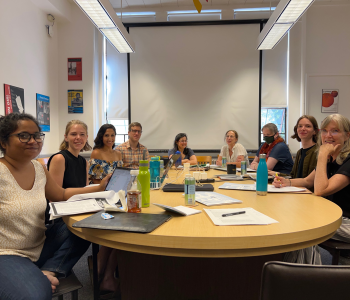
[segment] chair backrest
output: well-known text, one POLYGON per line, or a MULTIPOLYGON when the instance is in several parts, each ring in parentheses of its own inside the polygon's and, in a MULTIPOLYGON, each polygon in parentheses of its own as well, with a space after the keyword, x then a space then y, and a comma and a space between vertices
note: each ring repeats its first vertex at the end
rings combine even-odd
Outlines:
POLYGON ((210 156, 196 156, 198 164, 202 164, 207 163, 211 164, 212 162, 212 157, 210 156))
POLYGON ((342 299, 346 299, 349 293, 350 271, 350 266, 330 266, 326 265, 318 266, 313 265, 297 264, 278 262, 269 262, 264 265, 262 273, 262 279, 260 295, 260 300, 319 300, 342 299))
POLYGON ((47 167, 47 164, 49 160, 49 157, 44 157, 46 158, 37 158, 38 163, 39 162, 46 167, 47 167))

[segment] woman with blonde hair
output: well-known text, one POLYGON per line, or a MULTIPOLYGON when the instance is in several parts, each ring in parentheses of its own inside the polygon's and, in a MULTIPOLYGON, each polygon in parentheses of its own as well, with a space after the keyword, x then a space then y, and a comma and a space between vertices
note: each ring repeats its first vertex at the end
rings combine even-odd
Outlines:
MULTIPOLYGON (((88 165, 85 159, 78 154, 83 151, 91 150, 91 147, 88 143, 88 130, 87 126, 84 122, 77 120, 73 120, 67 123, 64 138, 59 148, 61 151, 51 156, 46 167, 54 181, 62 188, 82 188, 88 185, 88 165)), ((90 246, 91 243, 76 236, 70 232, 61 218, 54 220, 53 227, 59 227, 61 232, 69 237, 70 242, 66 248, 61 248, 55 255, 55 259, 57 262, 66 260, 66 256, 72 261, 74 261, 73 265, 77 262, 90 246)))
POLYGON ((220 166, 222 165, 222 157, 226 157, 227 161, 226 159, 227 164, 235 164, 238 166, 236 167, 241 167, 241 161, 246 161, 247 165, 248 168, 249 166, 249 160, 247 152, 243 145, 241 145, 238 141, 238 135, 237 131, 233 130, 228 130, 225 135, 224 141, 228 144, 223 146, 220 153, 216 164, 220 166))
POLYGON ((343 211, 343 219, 342 224, 335 234, 332 238, 338 240, 350 243, 350 152, 350 123, 349 119, 339 114, 334 114, 326 117, 322 122, 317 144, 318 149, 317 168, 305 178, 287 179, 280 177, 276 177, 273 183, 275 187, 292 186, 299 186, 309 188, 314 188, 314 193, 318 196, 324 197, 338 205, 343 211))

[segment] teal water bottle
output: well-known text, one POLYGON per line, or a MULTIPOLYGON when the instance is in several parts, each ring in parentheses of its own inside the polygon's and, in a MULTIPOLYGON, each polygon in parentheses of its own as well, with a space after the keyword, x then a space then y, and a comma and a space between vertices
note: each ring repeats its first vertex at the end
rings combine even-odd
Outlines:
POLYGON ((141 201, 142 207, 149 207, 150 205, 150 174, 148 170, 148 160, 140 160, 139 163, 139 170, 138 181, 139 181, 142 188, 141 201))
POLYGON ((266 154, 260 154, 259 157, 259 162, 257 170, 256 189, 257 196, 258 195, 266 196, 267 195, 268 183, 268 171, 266 161, 266 154))

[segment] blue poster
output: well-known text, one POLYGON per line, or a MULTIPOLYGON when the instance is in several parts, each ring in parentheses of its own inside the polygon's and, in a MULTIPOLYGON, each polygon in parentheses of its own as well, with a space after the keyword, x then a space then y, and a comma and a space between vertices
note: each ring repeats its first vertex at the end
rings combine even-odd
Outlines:
POLYGON ((50 97, 48 96, 42 95, 37 93, 36 95, 37 105, 37 121, 38 121, 41 128, 43 132, 50 132, 50 97))

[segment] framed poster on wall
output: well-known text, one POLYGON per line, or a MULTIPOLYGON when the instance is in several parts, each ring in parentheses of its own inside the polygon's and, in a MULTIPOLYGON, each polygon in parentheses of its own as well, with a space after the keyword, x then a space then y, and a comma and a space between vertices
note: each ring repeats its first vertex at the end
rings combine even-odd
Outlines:
POLYGON ((338 113, 339 95, 339 89, 322 89, 322 103, 321 112, 324 113, 338 113))
POLYGON ((83 113, 83 90, 68 90, 68 113, 83 113))
POLYGON ((37 93, 36 97, 37 119, 41 128, 43 132, 50 132, 50 97, 43 95, 37 93))
POLYGON ((4 89, 5 109, 5 115, 7 115, 11 113, 24 113, 24 89, 6 84, 4 84, 4 89))
POLYGON ((68 81, 81 81, 82 79, 82 58, 68 58, 68 81))

